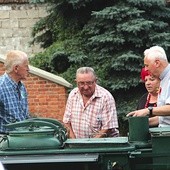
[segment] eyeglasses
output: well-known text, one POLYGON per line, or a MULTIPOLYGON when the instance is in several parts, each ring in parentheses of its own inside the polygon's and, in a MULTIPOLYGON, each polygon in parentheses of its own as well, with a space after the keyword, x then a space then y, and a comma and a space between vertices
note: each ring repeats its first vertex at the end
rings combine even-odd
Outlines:
POLYGON ((77 82, 78 86, 80 87, 84 87, 85 85, 90 86, 92 86, 94 83, 94 81, 89 81, 85 82, 77 82))

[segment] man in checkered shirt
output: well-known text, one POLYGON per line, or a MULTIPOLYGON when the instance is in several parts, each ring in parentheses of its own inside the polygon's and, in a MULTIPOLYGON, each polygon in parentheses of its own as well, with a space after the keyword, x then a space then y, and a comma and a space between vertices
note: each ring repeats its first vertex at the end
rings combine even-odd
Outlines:
POLYGON ((69 138, 94 138, 111 137, 115 137, 119 136, 118 125, 118 121, 116 108, 115 101, 113 97, 109 91, 100 86, 95 82, 98 80, 92 67, 82 67, 77 70, 76 77, 77 87, 73 89, 70 93, 67 101, 66 108, 63 119, 63 121, 69 132, 69 138))
POLYGON ((28 63, 28 59, 27 55, 23 52, 22 51, 12 50, 7 55, 4 64, 6 70, 4 74, 0 77, 0 134, 6 133, 9 131, 8 130, 5 126, 6 124, 24 120, 25 119, 29 118, 28 110, 27 93, 26 89, 24 85, 21 81, 26 79, 27 76, 29 71, 28 63))

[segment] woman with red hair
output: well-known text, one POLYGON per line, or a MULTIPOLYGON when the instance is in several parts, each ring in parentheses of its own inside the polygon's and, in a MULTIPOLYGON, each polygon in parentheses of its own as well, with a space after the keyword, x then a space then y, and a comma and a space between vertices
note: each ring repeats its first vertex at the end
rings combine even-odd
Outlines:
MULTIPOLYGON (((146 93, 140 98, 138 103, 137 110, 146 108, 151 107, 157 107, 157 100, 160 84, 160 79, 155 77, 151 75, 150 74, 147 70, 144 69, 146 68, 142 68, 141 73, 141 79, 145 84, 145 88, 146 86, 147 93, 146 93)), ((157 126, 158 124, 158 117, 156 116, 152 117, 150 117, 149 120, 149 125, 152 126, 157 126)))

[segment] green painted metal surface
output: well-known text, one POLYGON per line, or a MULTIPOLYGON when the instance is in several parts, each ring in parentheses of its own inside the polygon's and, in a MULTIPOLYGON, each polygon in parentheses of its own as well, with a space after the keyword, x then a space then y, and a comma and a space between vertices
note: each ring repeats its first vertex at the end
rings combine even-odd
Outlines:
POLYGON ((66 138, 67 133, 66 129, 57 121, 53 121, 52 119, 29 119, 31 120, 21 121, 23 122, 13 123, 6 126, 12 130, 8 132, 10 133, 9 134, 1 136, 0 150, 3 151, 21 151, 26 150, 24 151, 31 150, 36 150, 53 149, 62 148, 65 141, 66 141, 67 137, 66 138))
POLYGON ((129 134, 127 137, 105 138, 97 138, 75 139, 67 139, 67 132, 64 126, 59 122, 53 119, 37 118, 13 124, 7 125, 11 130, 8 134, 1 137, 0 148, 0 160, 5 166, 6 170, 35 170, 39 169, 44 170, 68 170, 72 169, 77 170, 170 170, 170 128, 148 128, 148 117, 143 118, 129 118, 129 134))
POLYGON ((152 138, 152 148, 153 158, 154 170, 160 170, 161 167, 166 170, 166 169, 170 169, 170 127, 161 127, 157 128, 154 128, 150 129, 150 131, 152 138))

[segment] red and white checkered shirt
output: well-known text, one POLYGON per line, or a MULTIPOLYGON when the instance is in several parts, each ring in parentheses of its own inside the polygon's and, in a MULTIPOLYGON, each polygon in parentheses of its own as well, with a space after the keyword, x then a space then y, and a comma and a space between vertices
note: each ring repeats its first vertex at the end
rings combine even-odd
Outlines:
POLYGON ((115 101, 113 97, 109 91, 98 85, 96 85, 94 94, 92 96, 86 104, 84 107, 83 100, 83 99, 77 87, 71 91, 68 98, 64 115, 63 120, 64 123, 68 123, 70 122, 74 133, 77 139, 78 138, 87 138, 91 137, 102 129, 110 129, 114 128, 113 134, 110 136, 117 136, 119 132, 116 128, 118 128, 118 121, 116 108, 115 101))

